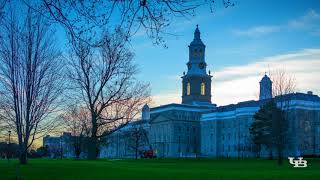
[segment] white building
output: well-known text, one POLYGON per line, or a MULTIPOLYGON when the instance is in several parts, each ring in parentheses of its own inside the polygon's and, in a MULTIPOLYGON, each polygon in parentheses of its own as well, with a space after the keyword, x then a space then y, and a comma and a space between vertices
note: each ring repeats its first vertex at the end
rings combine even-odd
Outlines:
MULTIPOLYGON (((260 82, 260 95, 258 101, 249 101, 218 107, 211 102, 211 74, 206 70, 205 51, 205 46, 201 39, 199 30, 197 26, 194 34, 194 38, 189 47, 189 60, 187 64, 188 70, 182 77, 182 104, 169 104, 149 109, 146 105, 143 111, 143 120, 140 122, 147 131, 148 137, 148 142, 140 150, 151 148, 156 150, 158 157, 248 157, 255 156, 253 145, 249 131, 249 127, 253 121, 253 115, 259 110, 261 106, 272 98, 272 82, 266 74, 260 82)), ((287 142, 285 149, 285 156, 302 155, 320 155, 320 97, 309 92, 307 94, 301 93, 297 93, 289 94, 283 97, 289 104, 287 111, 289 115, 288 134, 286 138, 287 142)), ((128 158, 133 157, 132 151, 128 147, 129 142, 125 140, 125 133, 137 123, 136 121, 127 127, 111 135, 108 139, 109 145, 103 147, 101 151, 101 157, 122 158, 128 158)), ((263 156, 268 156, 269 151, 264 148, 261 152, 263 156)), ((280 102, 280 97, 275 97, 275 101, 280 102)))

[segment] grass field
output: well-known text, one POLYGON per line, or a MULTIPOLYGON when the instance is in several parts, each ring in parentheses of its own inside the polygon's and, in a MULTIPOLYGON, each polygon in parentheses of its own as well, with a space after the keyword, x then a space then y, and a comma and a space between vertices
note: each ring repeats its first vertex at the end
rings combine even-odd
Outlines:
POLYGON ((231 159, 162 159, 128 160, 102 160, 92 161, 82 160, 78 161, 72 160, 55 160, 37 159, 35 160, 29 160, 29 165, 17 166, 17 161, 10 161, 0 160, 0 180, 15 179, 17 172, 20 176, 20 179, 41 180, 47 179, 54 180, 67 179, 65 180, 88 179, 96 180, 103 179, 138 179, 142 180, 171 179, 218 179, 241 179, 245 180, 252 179, 274 179, 289 180, 300 179, 307 180, 311 179, 320 180, 320 160, 308 159, 308 168, 293 168, 286 160, 283 167, 279 167, 276 163, 276 161, 268 160, 247 159, 243 160, 231 159))

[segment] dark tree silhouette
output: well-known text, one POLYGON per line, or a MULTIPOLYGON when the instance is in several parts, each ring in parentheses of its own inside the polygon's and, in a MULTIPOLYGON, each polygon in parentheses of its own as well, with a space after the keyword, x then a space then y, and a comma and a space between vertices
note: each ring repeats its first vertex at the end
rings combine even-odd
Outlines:
POLYGON ((90 125, 89 120, 90 118, 89 111, 85 108, 78 105, 73 105, 68 108, 67 108, 65 113, 63 113, 60 117, 63 121, 66 131, 71 133, 70 141, 70 145, 73 147, 76 158, 77 159, 81 158, 80 157, 82 151, 83 152, 89 132, 89 127, 90 125))
MULTIPOLYGON (((202 6, 207 7, 212 13, 215 1, 211 0, 195 0, 191 1, 171 0, 116 0, 92 0, 74 1, 52 0, 42 0, 34 2, 25 0, 21 0, 27 5, 35 9, 45 9, 43 16, 58 23, 64 27, 72 40, 79 40, 94 46, 102 46, 104 42, 100 42, 95 36, 102 33, 106 29, 115 29, 119 28, 125 30, 126 38, 128 39, 136 34, 139 30, 143 30, 156 44, 164 44, 163 34, 167 34, 165 28, 169 26, 173 19, 181 17, 186 18, 192 18, 196 13, 195 11, 202 6), (40 7, 35 8, 35 3, 40 4, 40 7)), ((230 0, 221 0, 224 7, 234 6, 234 3, 230 0)))
POLYGON ((27 163, 27 152, 35 140, 54 128, 56 124, 53 117, 53 113, 56 109, 58 105, 58 98, 62 91, 62 86, 60 74, 63 65, 60 61, 60 54, 54 45, 54 37, 46 20, 42 18, 40 13, 34 12, 32 9, 28 8, 24 17, 17 18, 14 10, 12 8, 8 16, 1 20, 0 30, 2 37, 0 40, 0 88, 1 98, 0 102, 1 118, 6 125, 4 125, 15 133, 18 140, 20 157, 19 158, 21 164, 27 163))
POLYGON ((140 82, 134 77, 137 73, 137 69, 132 60, 133 55, 126 46, 126 42, 125 35, 119 30, 113 34, 105 33, 102 37, 104 43, 102 47, 93 48, 84 43, 73 44, 73 52, 71 56, 70 78, 74 85, 73 92, 78 94, 79 99, 88 109, 90 118, 88 152, 88 159, 94 159, 98 156, 99 139, 108 135, 120 129, 130 122, 140 111, 141 107, 149 101, 149 85, 140 82))
POLYGON ((256 145, 255 149, 257 153, 257 156, 260 157, 261 146, 264 145, 266 145, 270 150, 271 138, 271 114, 270 109, 271 103, 266 103, 268 104, 263 105, 259 110, 254 116, 254 121, 251 125, 249 130, 251 135, 252 135, 252 140, 255 145, 256 145))
POLYGON ((287 122, 285 118, 284 119, 284 114, 282 110, 277 106, 275 101, 271 100, 261 107, 259 111, 254 115, 254 121, 250 128, 250 133, 252 136, 253 142, 257 145, 259 152, 261 149, 261 145, 266 145, 269 149, 271 151, 273 147, 276 147, 278 156, 278 164, 282 166, 283 160, 283 153, 285 142, 285 138, 287 130, 287 122))
POLYGON ((134 151, 135 157, 135 159, 138 159, 139 154, 145 150, 147 150, 143 148, 147 146, 149 150, 149 142, 148 135, 146 129, 144 129, 142 122, 143 121, 136 121, 138 122, 133 122, 133 124, 130 128, 129 130, 125 131, 123 135, 125 140, 127 141, 127 144, 130 149, 134 151))

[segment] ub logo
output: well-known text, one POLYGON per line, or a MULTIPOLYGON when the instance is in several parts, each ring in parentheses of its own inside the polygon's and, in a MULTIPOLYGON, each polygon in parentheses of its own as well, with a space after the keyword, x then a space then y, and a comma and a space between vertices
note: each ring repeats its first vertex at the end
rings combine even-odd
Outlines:
POLYGON ((307 167, 307 160, 303 160, 303 157, 298 157, 298 160, 294 160, 294 157, 288 157, 289 161, 290 164, 295 165, 292 167, 298 168, 302 168, 307 167))

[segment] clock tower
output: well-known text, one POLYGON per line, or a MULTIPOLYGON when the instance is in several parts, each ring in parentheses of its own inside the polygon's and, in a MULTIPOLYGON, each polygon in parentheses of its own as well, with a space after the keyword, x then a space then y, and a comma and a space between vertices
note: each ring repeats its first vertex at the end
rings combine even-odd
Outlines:
POLYGON ((200 32, 197 24, 196 29, 194 33, 194 37, 193 41, 189 44, 189 60, 187 64, 188 69, 187 73, 182 76, 182 104, 208 103, 212 104, 211 103, 211 80, 212 76, 207 73, 206 69, 207 65, 205 61, 205 46, 200 37, 200 32))

